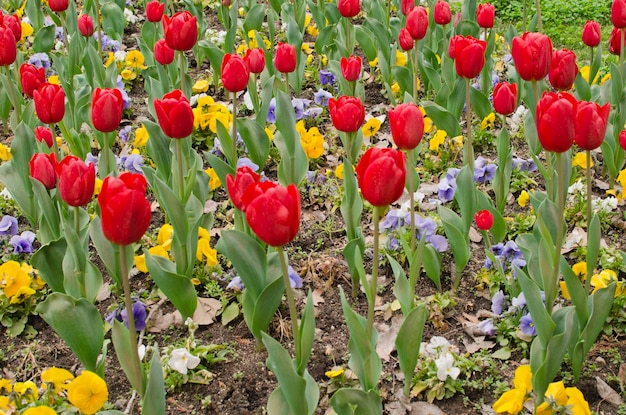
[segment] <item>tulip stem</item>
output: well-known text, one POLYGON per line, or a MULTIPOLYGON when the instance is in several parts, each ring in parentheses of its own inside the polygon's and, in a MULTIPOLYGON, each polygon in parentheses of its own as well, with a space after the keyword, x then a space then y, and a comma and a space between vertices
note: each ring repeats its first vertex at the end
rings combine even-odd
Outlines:
POLYGON ((526 0, 523 0, 522 19, 522 32, 526 32, 527 20, 527 7, 526 0))
MULTIPOLYGON (((586 185, 587 189, 586 196, 586 202, 587 224, 587 232, 589 236, 592 217, 592 208, 591 197, 592 193, 591 170, 591 151, 586 149, 586 185)), ((593 269, 590 269, 592 265, 589 260, 586 261, 587 269, 587 278, 585 284, 586 291, 588 294, 590 287, 590 282, 593 269)))
POLYGON ((52 135, 53 151, 59 162, 61 160, 59 152, 58 144, 56 138, 56 126, 54 122, 49 125, 52 135))
POLYGON ((565 177, 562 159, 562 153, 558 152, 556 154, 558 184, 557 195, 557 218, 559 218, 557 225, 557 229, 552 277, 549 286, 544 287, 546 300, 546 309, 550 315, 552 310, 556 294, 558 283, 560 258, 564 235, 564 226, 562 218, 564 214, 565 196, 565 177))
POLYGON ((18 100, 18 96, 14 87, 13 80, 14 79, 11 73, 9 66, 4 66, 6 69, 6 73, 9 93, 15 112, 16 116, 17 124, 19 124, 21 120, 21 109, 18 100))
POLYGON ((624 60, 624 47, 626 28, 622 28, 621 30, 620 28, 620 43, 619 64, 620 72, 623 82, 624 74, 623 66, 624 60))
POLYGON ((590 47, 591 56, 590 57, 590 62, 589 69, 590 67, 588 79, 588 83, 591 87, 593 81, 592 76, 592 71, 594 59, 594 48, 592 47, 590 47))
MULTIPOLYGON (((131 291, 127 266, 126 245, 119 245, 119 251, 120 267, 123 285, 124 299, 125 307, 127 315, 127 320, 130 339, 131 350, 132 370, 136 374, 133 376, 137 379, 140 379, 142 375, 141 360, 140 362, 138 351, 138 343, 131 296, 131 291)), ((137 391, 141 397, 145 393, 142 389, 141 391, 137 391)))
POLYGON ((232 161, 233 165, 232 167, 236 170, 238 157, 237 156, 237 106, 236 99, 237 101, 236 93, 232 92, 231 98, 232 98, 233 113, 232 126, 231 138, 232 142, 232 157, 233 157, 232 161))
MULTIPOLYGON (((485 64, 482 71, 481 76, 480 74, 481 80, 481 87, 483 94, 488 97, 489 95, 490 85, 491 81, 487 63, 488 56, 487 55, 487 47, 485 50, 485 64)), ((488 43, 489 28, 484 28, 484 40, 488 43)))
POLYGON ((541 13, 540 0, 535 0, 536 11, 537 21, 537 28, 539 33, 542 33, 542 22, 541 13))
POLYGON ((419 75, 419 51, 418 46, 420 41, 416 39, 413 56, 414 61, 413 68, 414 72, 413 77, 413 100, 416 105, 419 105, 418 91, 419 75))
POLYGON ((184 53, 183 51, 179 51, 179 57, 180 79, 180 86, 181 90, 186 97, 187 95, 186 91, 185 78, 185 58, 184 53))
POLYGON ((295 358, 296 362, 300 362, 302 353, 301 348, 300 333, 298 325, 298 318, 293 291, 291 286, 285 254, 282 246, 278 246, 277 250, 281 266, 283 280, 285 287, 285 291, 289 309, 292 326, 293 335, 295 352, 295 358))
POLYGON ((371 338, 373 330, 374 311, 377 288, 377 284, 379 263, 379 225, 380 215, 382 207, 375 205, 373 213, 374 241, 373 260, 371 276, 371 282, 368 290, 369 294, 367 296, 368 301, 367 324, 367 330, 368 338, 371 338))
POLYGON ((182 139, 175 140, 177 165, 176 176, 176 185, 178 188, 178 194, 180 202, 185 206, 184 195, 185 192, 184 187, 183 158, 182 151, 182 139))
MULTIPOLYGON (((78 269, 81 267, 76 266, 76 275, 78 282, 80 290, 81 296, 83 298, 87 298, 86 288, 85 283, 85 269, 78 269)), ((76 237, 80 240, 81 239, 80 218, 80 207, 74 205, 74 228, 76 233, 76 237)))
MULTIPOLYGON (((99 0, 95 0, 94 2, 94 6, 96 15, 96 21, 98 33, 97 47, 98 51, 98 57, 99 55, 101 61, 103 60, 102 39, 103 34, 101 22, 99 0)), ((102 87, 105 85, 99 85, 102 87)))
POLYGON ((406 151, 407 161, 407 169, 409 190, 410 210, 410 230, 411 240, 410 244, 411 248, 411 255, 413 256, 415 249, 416 242, 415 215, 415 210, 414 181, 415 167, 413 164, 412 151, 406 151))
POLYGON ((473 176, 474 168, 474 159, 472 138, 471 109, 471 101, 470 96, 471 90, 470 79, 466 78, 466 118, 467 138, 464 142, 464 164, 469 167, 473 176))

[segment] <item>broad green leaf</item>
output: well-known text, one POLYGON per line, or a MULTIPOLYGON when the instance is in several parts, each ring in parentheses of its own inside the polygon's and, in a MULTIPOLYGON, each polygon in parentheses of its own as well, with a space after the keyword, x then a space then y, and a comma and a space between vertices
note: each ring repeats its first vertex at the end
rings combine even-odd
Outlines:
POLYGON ((147 414, 162 415, 166 415, 165 395, 165 391, 162 365, 159 358, 160 356, 158 347, 155 343, 153 354, 150 362, 150 366, 145 394, 142 400, 143 412, 147 414))
POLYGON ((448 133, 448 136, 453 137, 460 135, 461 131, 459 123, 457 118, 445 108, 438 105, 430 101, 422 101, 422 106, 425 110, 427 114, 433 121, 437 128, 444 130, 448 133))
POLYGON ((63 258, 67 249, 67 244, 64 238, 54 241, 52 241, 45 245, 35 252, 31 258, 31 263, 34 268, 38 270, 40 276, 48 285, 55 292, 65 293, 64 285, 63 258))
POLYGON ((56 25, 48 25, 50 26, 45 26, 37 30, 33 44, 33 51, 36 53, 45 53, 50 52, 54 45, 56 25))
POLYGON ((248 292, 248 288, 245 289, 242 296, 242 307, 244 315, 244 319, 250 330, 257 340, 261 340, 261 332, 267 329, 277 309, 281 302, 285 287, 282 278, 277 278, 267 284, 254 300, 248 292))
MULTIPOLYGON (((296 362, 298 371, 298 373, 304 373, 313 349, 315 329, 315 319, 312 292, 309 291, 306 304, 301 317, 299 329, 300 329, 300 339, 302 355, 300 361, 296 362)), ((292 289, 290 287, 286 289, 292 289)))
POLYGON ((492 107, 491 103, 486 95, 479 90, 473 87, 470 88, 470 93, 471 107, 478 117, 479 120, 481 120, 488 116, 492 112, 492 107))
POLYGON ((135 361, 135 356, 133 349, 137 349, 138 345, 133 343, 128 328, 121 322, 114 320, 112 328, 112 339, 117 357, 122 368, 133 388, 137 391, 140 396, 144 396, 147 380, 139 361, 135 361))
POLYGON ((222 231, 219 241, 216 246, 217 251, 222 253, 232 262, 235 269, 246 287, 246 291, 250 290, 249 294, 255 302, 266 285, 267 263, 266 254, 259 242, 250 236, 242 232, 235 230, 222 231))
POLYGON ((396 280, 393 289, 394 294, 400 303, 404 315, 408 314, 412 308, 414 303, 414 294, 411 289, 408 279, 402 267, 389 253, 386 257, 392 268, 396 280))
POLYGON ((519 282, 526 299, 527 304, 535 327, 536 327, 538 337, 545 343, 548 342, 555 330, 556 326, 551 317, 544 306, 540 291, 536 283, 529 278, 524 271, 517 268, 516 273, 519 282))
POLYGON ((259 165, 259 169, 263 170, 269 153, 270 143, 268 136, 263 127, 251 119, 249 118, 242 118, 237 122, 239 132, 248 150, 250 159, 256 164, 259 165))
POLYGON ((432 245, 429 244, 425 246, 423 263, 424 269, 426 273, 429 278, 435 285, 440 292, 442 290, 441 283, 441 258, 438 252, 432 245))
POLYGON ((147 267, 152 278, 161 290, 181 314, 184 320, 189 317, 193 317, 197 304, 197 296, 195 288, 190 279, 175 272, 175 265, 166 258, 159 256, 153 256, 146 250, 144 252, 147 267))
POLYGON ((415 370, 420 351, 420 345, 422 340, 424 325, 428 316, 428 312, 424 303, 423 303, 412 309, 403 322, 398 332, 395 343, 398 354, 398 359, 400 367, 405 378, 405 395, 408 396, 413 378, 413 374, 415 370))
POLYGON ((334 393, 330 401, 332 407, 337 414, 346 415, 382 415, 383 411, 380 394, 375 390, 364 391, 359 389, 349 388, 341 388, 334 393))

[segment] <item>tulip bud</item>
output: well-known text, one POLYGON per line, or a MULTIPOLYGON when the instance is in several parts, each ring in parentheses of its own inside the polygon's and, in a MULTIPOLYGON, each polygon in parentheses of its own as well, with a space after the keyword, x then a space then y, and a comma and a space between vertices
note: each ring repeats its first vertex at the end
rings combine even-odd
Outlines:
POLYGON ((20 83, 22 88, 22 92, 27 96, 31 98, 33 97, 33 92, 42 85, 46 82, 45 70, 42 68, 44 67, 38 68, 34 65, 27 63, 23 63, 20 67, 20 83))
POLYGON ((344 57, 341 58, 340 63, 342 74, 345 79, 350 82, 356 81, 360 76, 362 64, 361 58, 352 55, 347 59, 344 57))
POLYGON ((465 37, 457 35, 451 38, 448 51, 449 55, 455 62, 455 66, 458 76, 465 78, 471 79, 479 75, 485 63, 485 58, 486 42, 481 40, 476 39, 470 36, 465 37))
MULTIPOLYGON (((0 26, 3 26, 8 29, 12 31, 16 43, 20 42, 22 34, 22 30, 20 18, 15 14, 11 15, 4 15, 0 16, 0 26)), ((1 15, 1 10, 0 13, 1 15)))
POLYGON ((611 18, 613 25, 617 28, 621 29, 626 28, 626 0, 613 0, 611 12, 611 18))
POLYGON ((474 215, 474 219, 478 228, 483 231, 489 231, 493 225, 494 219, 493 214, 488 210, 480 210, 474 215))
MULTIPOLYGON (((619 57, 621 50, 621 44, 620 46, 621 38, 621 31, 622 29, 617 28, 613 28, 613 29, 610 35, 609 42, 609 51, 611 54, 618 55, 619 57)), ((625 39, 624 43, 626 46, 626 36, 625 39)))
POLYGON ((193 132, 194 120, 193 111, 187 99, 181 90, 175 90, 164 95, 162 100, 154 99, 154 105, 158 120, 162 130, 168 137, 177 139, 187 137, 193 132))
POLYGON ((36 114, 42 123, 48 124, 60 122, 63 119, 65 111, 65 94, 63 89, 55 84, 45 83, 33 92, 33 96, 36 114))
POLYGON ((262 73, 265 67, 265 55, 263 49, 259 48, 251 48, 247 50, 244 59, 250 73, 254 73, 258 74, 262 73))
POLYGON ((56 172, 59 178, 58 188, 61 199, 71 206, 77 207, 87 204, 93 196, 95 184, 95 167, 93 163, 88 164, 76 157, 71 155, 65 157, 56 167, 56 172))
POLYGON ((117 129, 122 119, 124 102, 122 95, 119 89, 107 89, 95 88, 92 97, 92 123, 95 129, 102 132, 111 132, 117 129))
POLYGON ((367 150, 365 154, 360 159, 356 167, 356 172, 358 183, 363 195, 364 199, 374 206, 387 206, 399 199, 403 192, 406 178, 405 157, 404 153, 394 149, 373 147, 367 150))
POLYGON ((551 69, 549 73, 549 81, 553 88, 560 90, 566 90, 571 89, 578 73, 578 68, 576 64, 576 56, 573 51, 566 49, 562 49, 553 52, 552 58, 551 69))
POLYGON ((280 42, 276 49, 276 55, 274 59, 274 65, 277 70, 282 73, 288 73, 293 72, 296 68, 297 64, 296 57, 296 53, 295 46, 287 43, 280 42))
POLYGON ((0 26, 0 66, 6 66, 10 65, 15 62, 17 55, 17 50, 16 41, 14 37, 13 33, 10 29, 0 26))
POLYGON ((49 0, 48 3, 50 7, 51 10, 55 12, 62 12, 68 9, 69 4, 68 0, 49 0))
POLYGON ((408 14, 406 22, 406 27, 412 37, 416 40, 420 40, 424 38, 426 34, 428 27, 428 16, 427 12, 425 8, 421 6, 412 9, 410 13, 408 14))
POLYGON ((341 16, 348 18, 354 17, 359 14, 360 10, 360 0, 338 0, 337 4, 339 12, 340 12, 341 16))
POLYGON ((35 179, 41 182, 46 189, 50 190, 56 187, 57 177, 55 170, 57 164, 56 155, 53 151, 51 154, 37 153, 33 155, 29 163, 30 175, 35 179))
POLYGON ((53 146, 53 137, 52 133, 50 129, 42 126, 37 126, 34 130, 36 140, 39 142, 45 142, 48 148, 54 147, 53 146))
POLYGON ((225 89, 231 92, 239 92, 244 90, 247 85, 249 77, 249 72, 246 64, 243 59, 238 54, 235 53, 231 54, 224 54, 221 67, 221 79, 225 89))
POLYGON ((446 25, 451 22, 452 17, 451 14, 451 10, 449 4, 445 1, 441 0, 437 0, 434 7, 434 20, 436 24, 442 25, 446 25))
POLYGON ((495 16, 495 10, 494 5, 487 3, 477 5, 476 14, 476 18, 478 25, 482 28, 491 28, 494 26, 495 16))
POLYGON ((577 101, 571 94, 564 92, 555 93, 553 92, 545 92, 543 96, 536 105, 536 121, 538 138, 543 148, 547 151, 557 152, 561 153, 567 151, 572 145, 574 141, 576 123, 571 121, 576 120, 577 106, 577 101))
POLYGON ((401 0, 401 11, 404 16, 408 15, 412 9, 416 7, 415 2, 415 0, 401 0))
POLYGON ((400 47, 405 51, 408 51, 413 49, 415 41, 414 40, 410 33, 406 28, 401 28, 403 29, 400 29, 398 38, 400 47))
POLYGON ((157 0, 150 0, 146 5, 146 17, 149 22, 156 23, 161 21, 164 13, 165 4, 161 3, 157 0))
POLYGON ((187 11, 176 12, 170 19, 167 15, 164 15, 162 21, 165 38, 165 40, 170 48, 180 51, 186 51, 192 49, 197 40, 198 35, 197 18, 187 11))
POLYGON ((587 21, 583 28, 582 36, 582 40, 587 46, 591 47, 595 47, 599 45, 601 40, 601 33, 600 24, 595 21, 587 21))
POLYGON ((552 43, 549 37, 543 34, 531 32, 525 32, 522 36, 514 37, 512 45, 512 55, 516 70, 522 79, 528 81, 543 79, 551 69, 552 51, 552 43))
POLYGON ((243 196, 249 186, 260 181, 260 175, 255 172, 248 166, 244 166, 237 169, 235 177, 230 174, 228 174, 226 178, 227 190, 230 198, 236 208, 242 211, 246 211, 246 206, 243 201, 243 196))
POLYGON ((78 28, 82 36, 87 37, 92 36, 95 30, 93 21, 91 17, 87 14, 83 14, 78 17, 78 28))
POLYGON ((619 135, 619 143, 622 149, 626 150, 626 130, 621 130, 621 131, 619 135))
POLYGON ((165 40, 166 39, 160 39, 155 42, 154 47, 154 55, 155 59, 159 64, 163 65, 167 65, 173 62, 175 53, 174 49, 170 48, 165 40))
POLYGON ((579 101, 577 106, 575 131, 575 142, 582 150, 593 150, 599 147, 604 139, 610 112, 610 103, 601 106, 594 102, 579 101))
POLYGON ((356 132, 363 124, 365 117, 365 111, 360 99, 355 97, 342 96, 338 99, 330 98, 328 102, 328 106, 332 122, 337 130, 345 132, 356 132))
POLYGON ((493 94, 493 103, 494 109, 498 114, 505 115, 510 115, 517 109, 517 85, 513 83, 511 84, 507 82, 500 82, 494 87, 493 94))
POLYGON ((391 129, 392 137, 397 147, 403 150, 410 150, 416 148, 419 144, 423 136, 424 130, 424 120, 423 115, 417 105, 410 103, 405 103, 397 106, 388 112, 391 129))

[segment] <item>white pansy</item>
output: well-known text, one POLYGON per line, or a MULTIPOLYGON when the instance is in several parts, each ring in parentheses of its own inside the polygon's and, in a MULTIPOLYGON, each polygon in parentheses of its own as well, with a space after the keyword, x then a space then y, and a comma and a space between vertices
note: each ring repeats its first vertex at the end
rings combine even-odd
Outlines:
POLYGON ((437 367, 437 376, 440 381, 445 381, 449 377, 455 379, 459 376, 460 372, 459 368, 454 366, 454 356, 449 353, 444 353, 434 361, 437 367))
POLYGON ((186 375, 189 369, 194 369, 200 363, 200 359, 192 354, 185 348, 178 348, 180 349, 175 349, 171 352, 171 356, 168 362, 169 367, 175 370, 184 375, 186 375))

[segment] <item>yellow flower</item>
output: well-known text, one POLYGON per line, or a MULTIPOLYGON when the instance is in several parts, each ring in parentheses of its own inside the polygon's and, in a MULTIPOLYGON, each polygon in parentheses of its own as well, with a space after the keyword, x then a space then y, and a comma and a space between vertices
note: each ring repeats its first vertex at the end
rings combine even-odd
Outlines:
POLYGON ((127 81, 131 81, 137 78, 137 73, 130 69, 123 69, 120 74, 123 80, 127 81))
POLYGON ((626 169, 622 169, 624 170, 621 170, 617 178, 617 180, 623 188, 626 188, 626 169))
POLYGON ((10 298, 18 294, 18 293, 22 287, 30 287, 31 277, 23 270, 18 262, 10 260, 0 266, 0 287, 2 287, 4 291, 4 295, 8 298, 10 298))
POLYGON ((33 290, 38 290, 42 289, 45 285, 46 284, 44 280, 40 278, 40 276, 36 274, 32 280, 31 283, 31 288, 35 289, 33 290))
POLYGON ((424 132, 428 134, 435 130, 434 122, 433 124, 431 117, 424 117, 424 132))
POLYGON ((375 58, 373 59, 375 60, 369 61, 369 65, 372 67, 376 67, 378 64, 378 59, 377 57, 375 58))
POLYGON ((199 227, 198 230, 198 238, 205 238, 210 239, 210 235, 207 229, 203 227, 199 227))
POLYGON ((545 401, 539 405, 536 409, 534 413, 534 415, 553 415, 553 407, 550 402, 545 401))
POLYGON ((140 148, 145 146, 146 145, 149 138, 149 135, 143 123, 142 122, 141 127, 140 127, 135 130, 135 137, 133 145, 136 148, 140 148))
POLYGON ((311 159, 318 158, 322 156, 324 152, 324 139, 317 127, 312 127, 307 131, 304 126, 304 124, 299 121, 296 126, 296 130, 299 132, 301 144, 308 158, 311 159))
MULTIPOLYGON (((580 69, 579 71, 581 75, 585 81, 589 82, 590 69, 589 65, 586 65, 581 68, 580 69)), ((592 84, 596 84, 598 82, 599 76, 599 72, 597 72, 592 83, 592 84)))
POLYGON ((568 299, 566 300, 571 300, 571 296, 568 289, 566 284, 565 281, 560 281, 559 284, 563 298, 568 299))
POLYGON ((57 75, 53 75, 48 78, 48 82, 51 84, 59 85, 60 86, 61 84, 59 79, 57 75))
POLYGON ((24 412, 23 415, 57 415, 57 412, 53 409, 47 406, 42 405, 42 406, 31 407, 24 412))
MULTIPOLYGON (((149 248, 148 251, 152 256, 160 256, 165 258, 169 258, 168 251, 161 245, 156 245, 156 246, 149 248)), ((147 273, 148 271, 146 264, 145 255, 136 255, 134 258, 135 265, 140 272, 147 273)))
POLYGON ((174 230, 172 224, 163 224, 160 229, 157 236, 157 244, 162 245, 165 249, 169 251, 169 247, 170 247, 173 235, 174 230))
POLYGON ((22 42, 28 37, 32 35, 34 31, 33 27, 28 23, 22 21, 21 24, 22 34, 21 32, 21 37, 20 41, 22 42))
POLYGON ((96 374, 92 372, 85 370, 71 382, 68 388, 68 400, 83 413, 87 415, 95 414, 98 410, 102 408, 108 399, 108 390, 105 381, 96 374))
POLYGON ((622 282, 617 280, 617 275, 615 271, 606 269, 607 270, 603 270, 598 274, 592 275, 590 283, 594 288, 592 294, 596 292, 597 290, 608 287, 609 284, 614 281, 617 281, 616 286, 614 297, 618 297, 624 293, 624 286, 622 282))
POLYGON ((312 15, 310 13, 306 13, 305 16, 304 27, 308 27, 311 24, 312 20, 312 15))
POLYGON ((68 388, 67 387, 70 380, 74 379, 74 375, 66 369, 54 367, 52 367, 45 370, 41 373, 41 379, 44 384, 52 384, 56 393, 68 388))
POLYGON ((451 149, 455 151, 458 151, 462 149, 463 147, 463 136, 461 135, 457 136, 456 136, 451 139, 451 149))
MULTIPOLYGON (((9 379, 4 378, 0 378, 0 394, 5 394, 7 395, 11 393, 13 389, 13 383, 14 382, 9 379)), ((2 409, 1 405, 0 409, 2 409)))
POLYGON ((17 304, 21 303, 35 293, 35 290, 28 286, 21 286, 15 294, 10 299, 10 304, 17 304))
POLYGON ((248 48, 248 47, 246 44, 242 43, 237 47, 236 52, 237 54, 241 55, 245 54, 245 53, 248 48))
POLYGON ((338 178, 342 180, 344 179, 344 164, 342 163, 337 166, 334 171, 334 175, 338 178))
POLYGON ((524 403, 526 400, 526 392, 520 389, 514 388, 502 394, 500 398, 492 405, 492 409, 497 413, 518 414, 523 408, 524 403))
POLYGON ((212 191, 216 189, 221 186, 221 182, 217 174, 213 168, 209 168, 205 170, 206 173, 209 177, 209 182, 210 190, 212 191))
POLYGON ((343 367, 334 370, 326 371, 325 374, 328 378, 335 378, 343 375, 345 371, 343 367))
POLYGON ((313 55, 311 54, 309 54, 308 56, 307 54, 306 65, 310 66, 313 63, 314 59, 313 55))
POLYGON ((399 66, 405 66, 407 62, 407 57, 406 53, 399 50, 396 50, 396 65, 399 66))
POLYGON ((200 93, 205 92, 208 90, 208 86, 209 86, 208 80, 204 79, 199 79, 201 80, 196 81, 192 87, 193 94, 194 93, 200 93))
POLYGON ((492 112, 488 115, 482 120, 480 129, 482 130, 494 128, 493 127, 495 119, 495 114, 492 112))
POLYGON ((607 81, 611 79, 611 75, 612 74, 608 73, 604 76, 603 76, 600 82, 600 85, 602 85, 607 81))
POLYGON ((196 253, 196 257, 200 262, 206 257, 206 262, 208 266, 215 266, 218 264, 217 257, 217 251, 210 246, 210 239, 206 237, 201 237, 198 241, 197 249, 196 253))
POLYGON ((15 393, 19 396, 24 397, 31 402, 35 401, 38 397, 39 391, 36 385, 33 381, 29 381, 25 382, 16 382, 13 389, 15 393))
POLYGON ((101 179, 97 178, 96 179, 94 189, 94 196, 97 196, 100 192, 102 188, 103 181, 101 179))
POLYGON ((115 56, 113 52, 109 52, 108 55, 106 63, 105 61, 105 66, 107 67, 111 64, 115 62, 115 56))
POLYGON ((364 124, 363 129, 363 136, 367 137, 371 137, 373 136, 380 130, 382 123, 378 118, 371 118, 364 124))
POLYGON ((238 10, 239 17, 245 17, 245 9, 242 7, 241 6, 238 10))
POLYGON ((144 69, 148 68, 144 65, 145 60, 144 55, 138 50, 131 50, 126 54, 125 61, 125 66, 136 69, 144 69))
POLYGON ((10 148, 1 143, 0 144, 0 160, 3 161, 10 161, 12 157, 10 148))
POLYGON ((532 374, 531 370, 530 365, 521 365, 516 369, 513 382, 515 388, 522 390, 526 393, 532 392, 532 374))
POLYGON ((318 28, 314 25, 309 25, 306 30, 309 35, 313 37, 317 37, 319 33, 319 32, 318 28))
POLYGON ((587 274, 587 264, 585 261, 581 261, 579 262, 578 262, 572 266, 572 270, 576 276, 578 276, 582 281, 586 280, 587 274))
POLYGON ((438 130, 430 140, 429 143, 429 150, 432 151, 439 151, 439 147, 443 144, 448 133, 444 130, 438 130))
POLYGON ((563 381, 555 382, 550 383, 547 390, 545 394, 546 399, 556 404, 556 406, 561 406, 566 404, 568 399, 568 395, 567 395, 563 381))
MULTIPOLYGON (((575 167, 579 167, 583 169, 586 169, 587 164, 587 157, 586 152, 578 152, 574 157, 572 162, 572 166, 575 167)), ((590 167, 593 167, 593 160, 590 160, 590 167)))
POLYGON ((266 127, 265 130, 266 133, 270 142, 273 141, 274 137, 274 134, 271 128, 266 127))
POLYGON ((518 198, 518 205, 521 207, 525 207, 528 203, 530 199, 530 197, 527 191, 525 190, 523 190, 520 194, 518 198))
MULTIPOLYGON (((0 409, 1 411, 8 410, 10 409, 11 399, 7 396, 0 396, 0 409)), ((4 415, 4 412, 0 412, 0 414, 4 415)))
POLYGON ((309 43, 307 42, 303 42, 301 46, 301 50, 307 54, 311 54, 313 51, 311 48, 309 43))
POLYGON ((578 388, 574 387, 564 388, 568 397, 567 401, 567 405, 569 406, 572 415, 591 415, 591 412, 588 403, 584 398, 584 396, 578 388))

